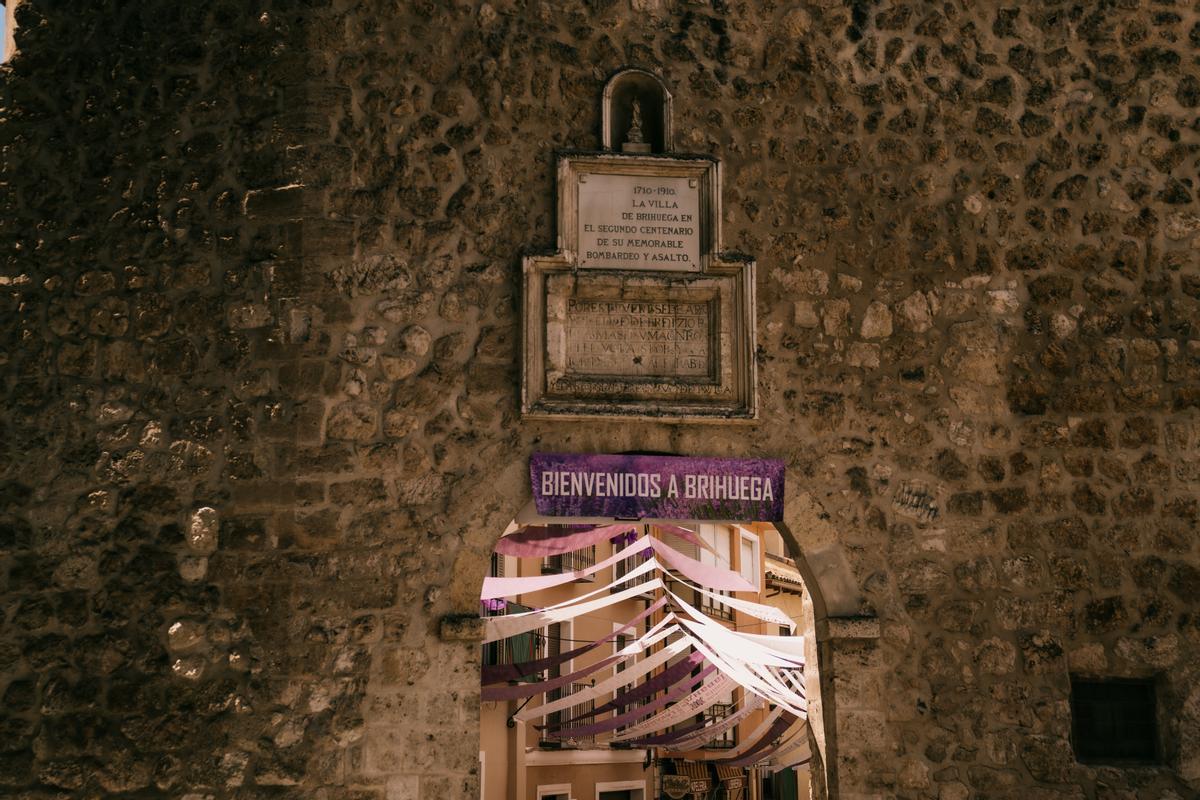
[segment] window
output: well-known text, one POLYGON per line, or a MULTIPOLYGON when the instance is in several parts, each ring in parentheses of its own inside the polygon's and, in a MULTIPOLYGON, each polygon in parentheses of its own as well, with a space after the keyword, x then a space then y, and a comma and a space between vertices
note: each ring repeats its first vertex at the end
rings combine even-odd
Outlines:
POLYGON ((556 784, 552 785, 539 785, 537 788, 537 796, 538 800, 575 800, 571 796, 571 784, 556 784))
MULTIPOLYGON (((707 724, 713 724, 729 716, 734 710, 735 699, 732 689, 715 703, 705 710, 702 720, 707 724)), ((704 749, 728 749, 736 746, 736 729, 731 729, 726 731, 720 736, 704 744, 704 749)))
POLYGON ((601 782, 596 784, 596 800, 645 800, 645 781, 625 781, 621 782, 601 782))
MULTIPOLYGON (((543 637, 536 632, 531 631, 483 645, 483 666, 520 663, 540 658, 543 647, 543 637)), ((503 601, 495 606, 485 606, 483 615, 488 617, 495 616, 502 616, 508 613, 520 613, 532 610, 531 608, 515 603, 503 601)), ((524 680, 535 680, 537 676, 526 676, 524 680)))
MULTIPOLYGON (((524 662, 539 657, 542 646, 542 637, 534 631, 483 645, 483 666, 524 662)), ((532 609, 520 604, 498 599, 483 601, 482 616, 487 617, 503 616, 509 613, 521 613, 532 609)), ((518 574, 515 558, 492 552, 490 559, 488 576, 495 577, 514 576, 518 574)))
MULTIPOLYGON (((629 634, 618 634, 613 645, 613 651, 614 655, 631 643, 637 636, 629 634)), ((651 701, 644 699, 640 699, 628 705, 620 707, 614 711, 614 715, 627 713, 651 701)), ((624 672, 630 664, 636 663, 637 659, 636 655, 626 660, 619 661, 614 664, 614 675, 624 672)), ((623 691, 628 690, 628 686, 623 685, 615 687, 612 695, 614 700, 623 691)), ((618 727, 618 731, 624 730, 627 726, 618 727)), ((619 627, 615 622, 614 628, 619 627)))
MULTIPOLYGON (((585 569, 594 565, 596 561, 596 548, 594 544, 586 548, 566 553, 546 557, 543 562, 542 574, 557 574, 585 569)), ((579 579, 586 581, 594 581, 594 575, 579 579)))
MULTIPOLYGON (((730 532, 728 527, 706 523, 698 526, 698 535, 712 550, 700 548, 699 559, 704 564, 728 570, 732 569, 730 532)), ((734 618, 732 608, 720 601, 700 594, 700 610, 712 616, 729 620, 734 618)), ((721 590, 718 594, 729 595, 729 591, 721 590)))
MULTIPOLYGON (((619 580, 646 562, 640 553, 636 553, 619 561, 614 566, 614 580, 619 580)), ((613 586, 612 592, 615 593, 648 582, 654 578, 654 574, 649 572, 613 586)))
POLYGON ((1156 692, 1153 680, 1100 680, 1071 677, 1072 740, 1077 760, 1087 763, 1152 763, 1159 760, 1156 712, 1156 692))
MULTIPOLYGON (((571 623, 567 622, 554 623, 543 629, 545 633, 547 658, 557 656, 570 649, 571 623)), ((571 660, 551 666, 546 671, 546 680, 558 678, 571 672, 571 660)), ((569 719, 573 714, 568 710, 567 712, 553 712, 544 718, 544 724, 549 727, 558 727, 564 719, 569 719)), ((562 687, 548 691, 545 696, 547 704, 555 701, 570 693, 571 689, 567 688, 566 693, 562 687)), ((561 739, 543 739, 542 744, 553 747, 561 746, 561 739)))
POLYGON ((739 528, 739 573, 758 590, 761 590, 760 576, 761 572, 760 565, 760 545, 758 536, 750 531, 739 528))
MULTIPOLYGON (((561 737, 555 737, 567 748, 589 748, 595 745, 595 734, 576 734, 573 729, 592 724, 595 719, 588 717, 573 723, 567 721, 593 712, 595 708, 595 699, 589 699, 571 706, 567 711, 560 712, 560 720, 562 724, 561 737)), ((576 694, 592 687, 587 683, 575 683, 570 686, 570 694, 576 694)))
MULTIPOLYGON (((659 535, 664 544, 684 555, 695 560, 699 559, 700 548, 696 544, 673 533, 666 531, 662 531, 659 535)), ((690 528, 695 526, 687 526, 690 528)))

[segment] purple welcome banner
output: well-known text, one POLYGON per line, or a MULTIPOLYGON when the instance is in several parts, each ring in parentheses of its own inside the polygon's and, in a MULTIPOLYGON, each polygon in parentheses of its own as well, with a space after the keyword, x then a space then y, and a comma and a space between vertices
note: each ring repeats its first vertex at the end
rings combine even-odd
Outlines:
POLYGON ((609 517, 623 519, 675 519, 679 520, 782 521, 785 464, 780 460, 628 455, 533 453, 530 465, 531 480, 537 513, 552 517, 609 517))

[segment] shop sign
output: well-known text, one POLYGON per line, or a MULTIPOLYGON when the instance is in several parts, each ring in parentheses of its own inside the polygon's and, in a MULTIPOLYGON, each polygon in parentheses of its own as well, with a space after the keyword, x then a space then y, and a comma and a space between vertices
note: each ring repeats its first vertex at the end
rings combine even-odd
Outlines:
POLYGON ((691 782, 688 776, 684 775, 664 775, 662 778, 662 788, 665 796, 674 800, 681 800, 691 793, 691 782))
POLYGON ((553 517, 603 517, 623 519, 782 521, 785 467, 782 460, 630 455, 534 453, 530 462, 531 484, 538 514, 553 517))

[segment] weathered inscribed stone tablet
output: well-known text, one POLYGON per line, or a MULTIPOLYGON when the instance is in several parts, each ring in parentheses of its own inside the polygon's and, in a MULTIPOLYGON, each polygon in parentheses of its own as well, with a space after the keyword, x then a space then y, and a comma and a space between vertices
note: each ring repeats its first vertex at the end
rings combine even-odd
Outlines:
POLYGON ((711 302, 692 302, 667 299, 648 301, 622 300, 594 300, 571 298, 566 301, 564 325, 566 341, 566 374, 670 377, 675 376, 702 377, 712 374, 710 322, 716 311, 711 302))
POLYGON ((650 270, 677 270, 698 271, 700 267, 700 190, 696 178, 613 174, 583 174, 579 176, 578 221, 579 263, 581 267, 650 270))

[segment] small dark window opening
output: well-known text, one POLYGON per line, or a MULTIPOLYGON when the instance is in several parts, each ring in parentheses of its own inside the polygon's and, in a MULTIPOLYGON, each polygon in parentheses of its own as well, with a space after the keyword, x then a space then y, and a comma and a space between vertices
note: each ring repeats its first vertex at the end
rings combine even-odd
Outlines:
POLYGON ((1077 760, 1086 763, 1156 763, 1159 759, 1155 682, 1151 680, 1086 679, 1073 677, 1071 684, 1072 739, 1077 760))

